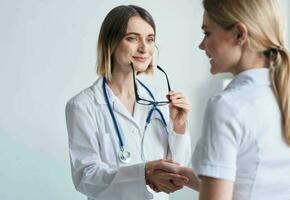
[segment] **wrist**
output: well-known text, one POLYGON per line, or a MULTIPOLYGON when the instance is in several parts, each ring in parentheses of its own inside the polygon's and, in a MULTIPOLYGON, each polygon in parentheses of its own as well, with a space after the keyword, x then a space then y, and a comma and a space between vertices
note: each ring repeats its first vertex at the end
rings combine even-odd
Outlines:
POLYGON ((150 177, 149 179, 150 168, 149 170, 150 166, 149 168, 149 163, 146 163, 145 165, 144 174, 146 186, 147 185, 151 184, 150 183, 150 179, 149 181, 150 177))
POLYGON ((173 125, 173 130, 178 134, 184 134, 186 130, 187 126, 187 125, 186 121, 181 121, 183 122, 174 122, 173 125))

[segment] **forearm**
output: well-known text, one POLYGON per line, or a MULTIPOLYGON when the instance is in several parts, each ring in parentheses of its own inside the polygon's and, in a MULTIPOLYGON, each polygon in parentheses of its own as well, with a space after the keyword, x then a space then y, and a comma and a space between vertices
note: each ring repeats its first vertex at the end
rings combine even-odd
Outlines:
POLYGON ((141 164, 137 165, 128 166, 117 169, 112 169, 104 167, 96 166, 88 166, 84 168, 84 169, 74 173, 73 178, 76 189, 87 196, 96 197, 94 198, 111 199, 118 197, 116 196, 128 199, 135 199, 139 196, 141 191, 146 196, 151 195, 148 191, 146 187, 145 180, 144 165, 142 168, 141 164), (129 189, 133 191, 137 191, 139 192, 128 193, 129 189))
POLYGON ((172 130, 169 135, 169 143, 170 151, 172 156, 173 157, 169 158, 183 165, 187 165, 191 156, 192 152, 191 151, 191 139, 188 130, 188 128, 185 133, 186 134, 179 134, 175 132, 172 130))
POLYGON ((228 200, 232 200, 233 190, 233 182, 215 178, 204 176, 202 176, 200 186, 200 200, 221 200, 219 199, 228 200))
POLYGON ((186 132, 187 128, 187 122, 185 121, 181 122, 173 122, 173 130, 178 134, 184 134, 186 132))
POLYGON ((185 185, 190 188, 194 190, 199 191, 199 185, 200 183, 198 177, 197 177, 192 169, 193 168, 185 167, 180 167, 180 169, 179 174, 184 176, 188 177, 189 180, 185 185))

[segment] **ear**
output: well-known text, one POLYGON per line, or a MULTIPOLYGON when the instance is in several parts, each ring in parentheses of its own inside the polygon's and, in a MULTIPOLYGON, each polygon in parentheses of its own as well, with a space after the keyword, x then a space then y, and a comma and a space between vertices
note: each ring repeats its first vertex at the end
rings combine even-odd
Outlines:
POLYGON ((240 45, 242 45, 247 42, 248 38, 248 30, 245 24, 241 23, 242 22, 237 22, 235 25, 234 29, 235 31, 237 42, 240 45))

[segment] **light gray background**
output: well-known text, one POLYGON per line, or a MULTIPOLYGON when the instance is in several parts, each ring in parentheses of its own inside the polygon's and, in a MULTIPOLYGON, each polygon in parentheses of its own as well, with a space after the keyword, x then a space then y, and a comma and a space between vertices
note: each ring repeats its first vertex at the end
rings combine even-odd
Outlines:
MULTIPOLYGON (((0 128, 0 200, 59 200, 63 199, 78 200, 86 198, 74 190, 71 179, 68 152, 68 139, 65 125, 64 108, 67 100, 81 90, 91 85, 96 78, 95 72, 96 42, 101 23, 108 11, 119 4, 134 4, 142 6, 149 10, 155 19, 157 27, 157 43, 160 54, 158 62, 167 71, 174 89, 184 92, 190 99, 192 107, 192 112, 190 118, 190 125, 193 147, 199 135, 204 108, 209 96, 221 89, 223 75, 212 77, 209 73, 209 64, 206 56, 197 47, 203 36, 201 29, 202 13, 201 1, 191 0, 168 1, 164 0, 125 1, 85 0, 0 0, 0 128)), ((188 189, 184 189, 172 195, 170 199, 197 199, 197 193, 188 189)), ((281 0, 284 13, 289 9, 289 1, 281 0)))

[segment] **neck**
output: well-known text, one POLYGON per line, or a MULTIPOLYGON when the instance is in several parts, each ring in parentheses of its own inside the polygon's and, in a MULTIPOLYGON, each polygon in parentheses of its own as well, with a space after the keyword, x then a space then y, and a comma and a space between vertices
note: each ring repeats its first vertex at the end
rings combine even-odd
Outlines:
POLYGON ((235 67, 232 73, 235 75, 236 75, 241 72, 251 69, 262 68, 269 66, 269 63, 266 57, 261 53, 252 52, 251 50, 243 52, 243 53, 239 62, 237 65, 237 67, 235 67))
POLYGON ((134 97, 134 89, 132 72, 128 73, 114 73, 112 74, 112 78, 110 82, 108 82, 109 87, 110 87, 116 96, 130 97, 134 97))
POLYGON ((132 72, 124 72, 118 71, 118 72, 114 70, 115 72, 112 73, 112 78, 110 82, 108 82, 109 87, 111 88, 113 92, 118 98, 126 108, 131 115, 133 116, 134 111, 135 99, 134 87, 133 80, 132 72))

